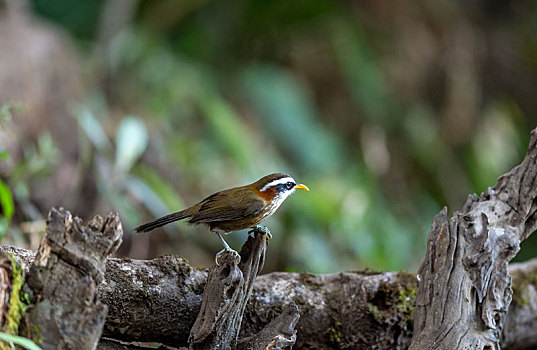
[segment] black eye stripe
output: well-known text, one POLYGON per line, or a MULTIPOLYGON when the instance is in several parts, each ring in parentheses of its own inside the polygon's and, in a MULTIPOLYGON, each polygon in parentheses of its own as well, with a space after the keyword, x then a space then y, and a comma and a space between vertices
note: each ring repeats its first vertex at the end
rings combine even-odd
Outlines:
POLYGON ((293 179, 288 177, 284 177, 284 178, 275 179, 270 181, 261 188, 260 191, 263 192, 268 189, 271 188, 275 189, 279 192, 288 191, 292 189, 293 189, 296 184, 293 179))

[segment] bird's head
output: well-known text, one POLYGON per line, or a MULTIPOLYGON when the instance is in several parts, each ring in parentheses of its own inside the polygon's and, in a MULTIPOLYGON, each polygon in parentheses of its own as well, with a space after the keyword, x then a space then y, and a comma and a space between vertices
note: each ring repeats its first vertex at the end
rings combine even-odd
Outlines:
POLYGON ((301 189, 309 191, 308 187, 295 181, 291 176, 281 173, 273 173, 262 178, 253 184, 255 188, 266 201, 272 202, 278 206, 297 189, 301 189))

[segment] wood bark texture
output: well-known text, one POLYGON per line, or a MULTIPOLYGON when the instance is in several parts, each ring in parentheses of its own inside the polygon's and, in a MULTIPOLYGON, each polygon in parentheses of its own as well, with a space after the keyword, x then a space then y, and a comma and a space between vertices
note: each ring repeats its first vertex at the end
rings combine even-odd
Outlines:
POLYGON ((520 242, 528 237, 536 228, 537 190, 537 131, 533 130, 528 151, 522 163, 507 174, 499 178, 498 183, 480 195, 470 195, 460 212, 455 212, 449 220, 446 207, 435 217, 429 237, 426 256, 418 272, 419 283, 414 324, 414 335, 410 349, 416 350, 433 349, 477 349, 486 350, 498 349, 507 311, 512 298, 511 277, 508 272, 508 263, 520 249, 520 242))
POLYGON ((500 344, 502 348, 507 349, 537 349, 537 259, 535 259, 529 263, 519 264, 514 264, 509 267, 509 272, 512 277, 513 298, 508 310, 500 344))
POLYGON ((24 287, 34 305, 28 313, 28 330, 32 338, 41 340, 40 346, 44 349, 95 349, 101 336, 107 313, 107 306, 97 299, 97 288, 104 279, 105 262, 108 257, 113 254, 121 242, 122 228, 117 214, 110 214, 104 220, 100 215, 93 218, 86 227, 78 217, 73 218, 67 210, 54 208, 50 211, 47 223, 46 234, 33 261, 24 287))
MULTIPOLYGON (((387 272, 381 273, 364 271, 318 275, 279 272, 258 276, 244 314, 239 341, 258 333, 284 310, 286 305, 296 304, 301 312, 296 328, 296 343, 293 349, 408 349, 412 335, 413 294, 418 289, 415 275, 402 272, 387 272)), ((106 263, 105 279, 98 289, 98 297, 109 309, 99 349, 138 349, 142 347, 115 342, 161 342, 173 348, 188 347, 188 336, 201 307, 203 291, 206 285, 208 270, 193 269, 183 258, 167 256, 149 260, 138 260, 109 258, 106 263)), ((513 280, 513 301, 508 311, 501 343, 503 350, 537 349, 537 259, 522 264, 513 264, 509 267, 513 280)), ((34 251, 0 245, 0 250, 13 253, 16 259, 30 266, 35 255, 34 251)))
POLYGON ((298 306, 292 302, 292 303, 286 305, 282 313, 273 320, 257 334, 241 339, 237 348, 239 350, 263 350, 267 349, 276 350, 291 349, 296 341, 296 332, 295 328, 300 316, 298 306))
MULTIPOLYGON (((204 289, 201 308, 189 336, 190 350, 205 350, 216 349, 229 350, 237 348, 238 338, 245 309, 251 294, 256 277, 263 267, 266 249, 267 233, 253 229, 254 235, 249 237, 240 252, 240 258, 227 251, 217 259, 221 265, 215 265, 208 274, 207 283, 204 289)), ((298 320, 298 308, 293 304, 258 334, 250 337, 241 342, 241 349, 255 350, 260 349, 288 349, 295 343, 296 335, 294 328, 298 320)))

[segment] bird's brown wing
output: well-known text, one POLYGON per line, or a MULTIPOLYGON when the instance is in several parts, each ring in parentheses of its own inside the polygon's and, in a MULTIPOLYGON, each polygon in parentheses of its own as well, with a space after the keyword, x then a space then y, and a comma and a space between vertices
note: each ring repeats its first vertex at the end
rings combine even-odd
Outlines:
POLYGON ((264 202, 260 197, 259 199, 251 196, 248 192, 238 191, 235 188, 235 191, 227 190, 216 193, 200 202, 200 210, 190 218, 189 223, 206 223, 222 221, 237 220, 256 214, 264 207, 264 202))

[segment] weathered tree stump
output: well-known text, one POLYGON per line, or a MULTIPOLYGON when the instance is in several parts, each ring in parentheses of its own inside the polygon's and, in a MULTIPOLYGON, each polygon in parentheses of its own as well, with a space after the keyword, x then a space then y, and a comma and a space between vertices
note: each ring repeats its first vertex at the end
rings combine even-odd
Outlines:
POLYGON ((527 155, 521 164, 499 179, 495 187, 489 189, 480 196, 470 195, 460 212, 455 212, 449 220, 446 207, 435 217, 428 240, 427 254, 418 272, 419 283, 414 324, 414 335, 410 349, 420 350, 429 349, 476 349, 485 350, 499 349, 500 338, 509 305, 512 297, 511 278, 508 272, 508 263, 520 249, 520 242, 528 237, 536 228, 537 192, 537 129, 532 132, 527 155))
MULTIPOLYGON (((241 259, 227 251, 219 258, 220 266, 215 265, 209 272, 206 286, 204 291, 201 309, 191 330, 189 338, 190 349, 194 350, 215 349, 236 349, 243 316, 249 298, 256 278, 263 266, 266 248, 267 234, 254 229, 254 235, 249 237, 240 252, 241 259)), ((272 322, 259 334, 243 342, 244 349, 265 349, 271 344, 273 349, 283 349, 294 344, 296 339, 294 328, 299 317, 298 309, 295 304, 293 309, 288 309, 272 322)))
POLYGON ((44 349, 95 349, 101 336, 107 313, 108 307, 97 299, 97 288, 104 278, 105 263, 107 258, 115 252, 122 240, 122 228, 117 214, 110 214, 104 219, 99 216, 94 217, 85 227, 79 217, 73 217, 67 210, 54 208, 50 211, 47 223, 46 234, 42 241, 27 278, 25 289, 34 304, 28 315, 28 330, 32 338, 41 340, 40 346, 44 349))

